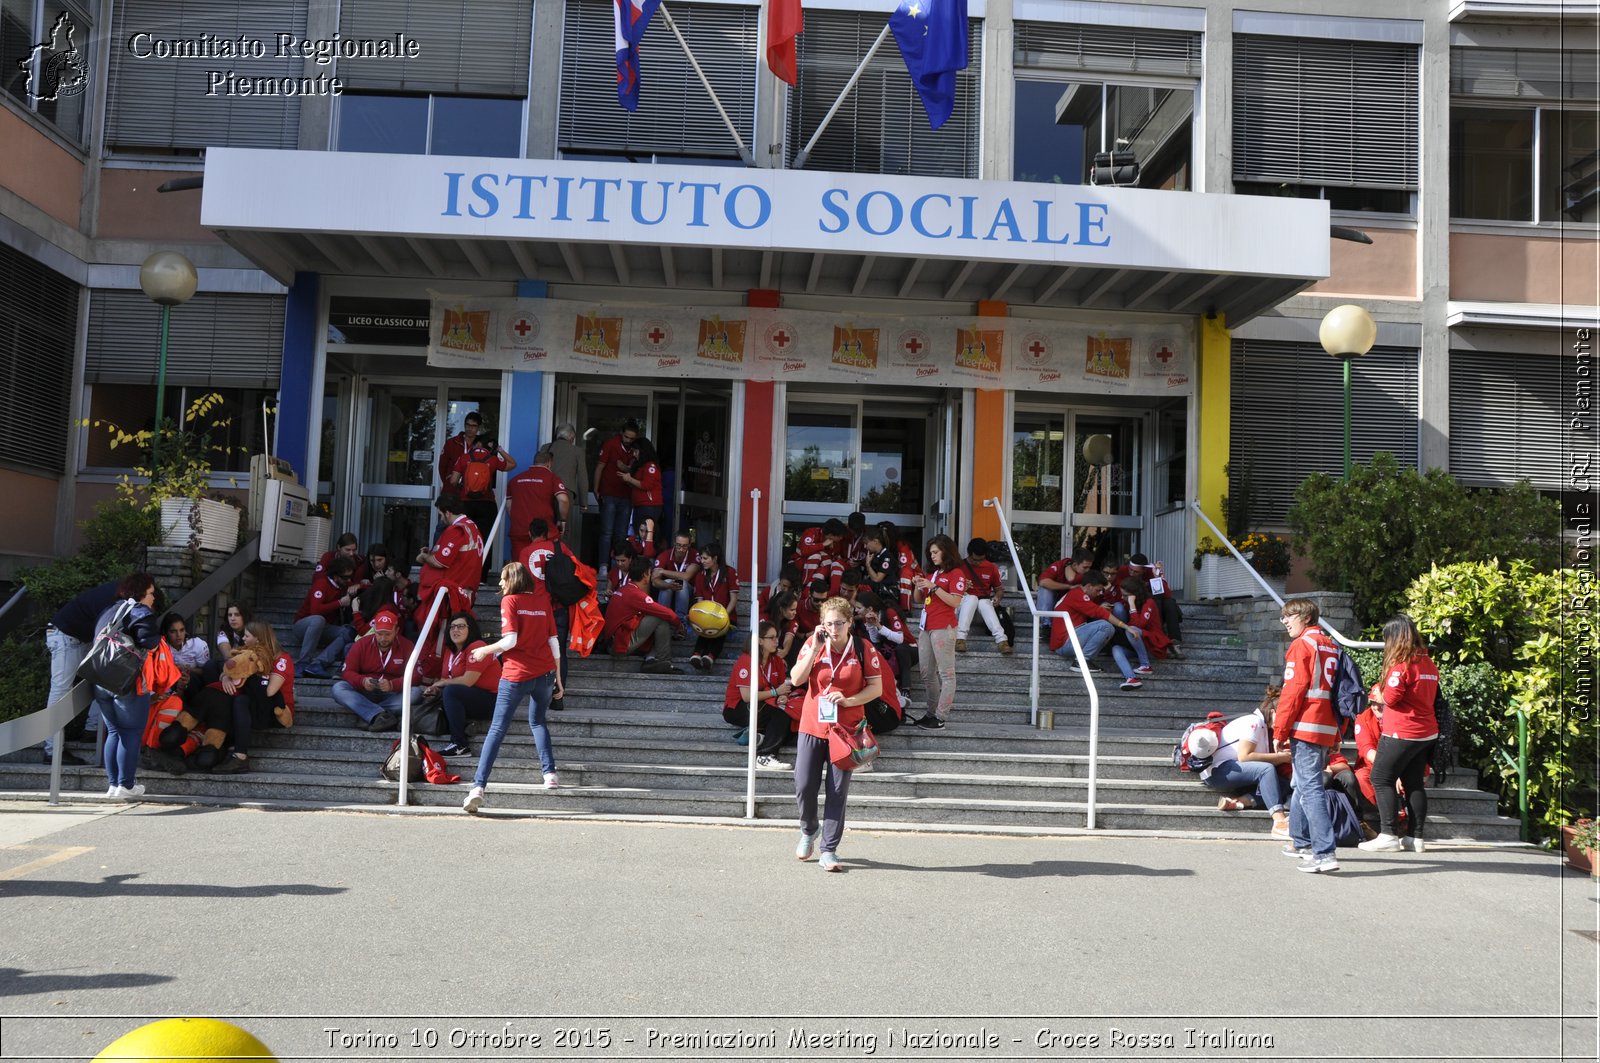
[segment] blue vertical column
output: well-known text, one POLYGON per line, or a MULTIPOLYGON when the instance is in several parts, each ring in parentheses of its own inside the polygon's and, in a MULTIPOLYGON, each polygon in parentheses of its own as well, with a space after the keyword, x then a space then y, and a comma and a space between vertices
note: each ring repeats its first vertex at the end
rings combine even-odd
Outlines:
MULTIPOLYGON (((553 427, 540 424, 545 373, 513 371, 509 373, 509 384, 503 399, 506 412, 507 433, 503 445, 518 459, 520 469, 531 464, 539 447, 548 440, 553 427)), ((545 281, 524 279, 517 282, 515 295, 519 298, 546 298, 548 286, 545 281)))
POLYGON ((278 409, 274 455, 287 461, 315 495, 315 471, 307 468, 310 433, 313 425, 320 425, 320 412, 312 409, 313 393, 319 389, 314 378, 316 355, 316 335, 321 277, 315 272, 297 272, 286 299, 278 409))

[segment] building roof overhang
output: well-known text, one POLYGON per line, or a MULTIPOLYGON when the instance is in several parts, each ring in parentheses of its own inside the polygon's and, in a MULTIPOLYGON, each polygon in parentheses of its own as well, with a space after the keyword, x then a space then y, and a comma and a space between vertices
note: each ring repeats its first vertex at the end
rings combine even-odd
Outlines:
POLYGON ((1600 319, 1600 307, 1569 304, 1549 304, 1465 301, 1450 300, 1447 306, 1447 326, 1451 328, 1463 327, 1554 328, 1593 328, 1600 319))
POLYGON ((201 222, 278 280, 290 285, 295 273, 480 281, 546 280, 554 284, 704 292, 773 289, 787 293, 959 302, 993 299, 1026 306, 1189 315, 1222 313, 1231 325, 1243 323, 1329 275, 1329 209, 1319 201, 1121 188, 782 170, 217 148, 207 154, 201 222))

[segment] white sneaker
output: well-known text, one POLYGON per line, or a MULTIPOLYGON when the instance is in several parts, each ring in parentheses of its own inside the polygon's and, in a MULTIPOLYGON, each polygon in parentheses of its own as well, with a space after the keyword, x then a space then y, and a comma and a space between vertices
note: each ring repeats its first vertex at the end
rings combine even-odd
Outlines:
POLYGON ((556 789, 559 785, 559 779, 557 773, 553 772, 543 774, 543 784, 546 789, 556 789))
POLYGON ((764 755, 756 757, 756 766, 758 770, 772 770, 776 771, 789 770, 793 765, 782 761, 774 756, 764 755))
POLYGON ((1335 855, 1331 854, 1321 857, 1309 856, 1301 860, 1295 870, 1308 873, 1335 872, 1339 870, 1339 864, 1335 855))
POLYGON ((111 798, 119 798, 120 786, 114 784, 109 786, 104 797, 111 798))
POLYGON ((474 786, 470 790, 462 805, 463 810, 471 814, 476 814, 482 805, 484 797, 484 787, 474 786))
POLYGON ((1400 838, 1404 850, 1417 853, 1421 853, 1425 852, 1425 843, 1423 837, 1413 835, 1400 838))
POLYGON ((117 787, 115 796, 126 801, 135 801, 141 799, 146 792, 146 787, 142 784, 137 783, 131 787, 117 787))
POLYGON ((796 846, 795 852, 796 858, 802 861, 810 860, 815 851, 820 835, 820 831, 808 834, 802 831, 799 841, 796 846))
POLYGON ((1405 848, 1400 838, 1389 834, 1379 834, 1376 838, 1358 843, 1358 849, 1370 852, 1396 852, 1401 851, 1405 848))
POLYGON ((1303 859, 1311 856, 1312 851, 1309 847, 1301 848, 1295 846, 1292 841, 1279 851, 1285 856, 1299 859, 1303 859))

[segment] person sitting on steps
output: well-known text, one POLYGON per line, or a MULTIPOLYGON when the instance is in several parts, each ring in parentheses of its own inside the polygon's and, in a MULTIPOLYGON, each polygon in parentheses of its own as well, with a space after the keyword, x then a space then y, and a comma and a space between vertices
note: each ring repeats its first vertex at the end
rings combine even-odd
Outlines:
POLYGON ((651 562, 644 557, 634 556, 629 561, 628 578, 611 597, 606 608, 602 638, 610 640, 611 652, 616 656, 643 655, 640 672, 663 674, 681 674, 683 670, 672 663, 673 631, 684 631, 673 611, 650 598, 646 590, 651 562))
POLYGON ((1218 810, 1229 812, 1261 807, 1269 810, 1273 819, 1272 836, 1288 838, 1287 779, 1279 767, 1290 763, 1288 751, 1273 752, 1271 738, 1271 728, 1281 687, 1269 686, 1256 710, 1224 725, 1217 751, 1200 777, 1205 786, 1229 794, 1218 799, 1218 810))

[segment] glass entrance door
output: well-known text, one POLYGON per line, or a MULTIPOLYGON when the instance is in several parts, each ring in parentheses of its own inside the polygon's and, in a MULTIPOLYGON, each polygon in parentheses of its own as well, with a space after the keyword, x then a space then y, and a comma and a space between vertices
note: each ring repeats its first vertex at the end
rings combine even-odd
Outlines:
POLYGON ((350 451, 360 472, 358 493, 359 525, 363 548, 375 540, 385 543, 397 558, 409 559, 430 542, 432 500, 436 487, 435 459, 440 445, 440 387, 392 384, 369 383, 350 451))
POLYGON ((1030 581, 1053 562, 1067 553, 1067 522, 1063 519, 1065 430, 1065 415, 1061 413, 1028 411, 1019 408, 1015 413, 1012 426, 1011 511, 1012 532, 1025 577, 1030 581))
POLYGON ((1049 564, 1081 547, 1094 551, 1097 557, 1119 559, 1137 550, 1144 523, 1141 445, 1143 417, 1090 411, 1056 411, 1019 408, 1014 414, 1012 432, 1011 519, 1019 556, 1030 579, 1049 564))

